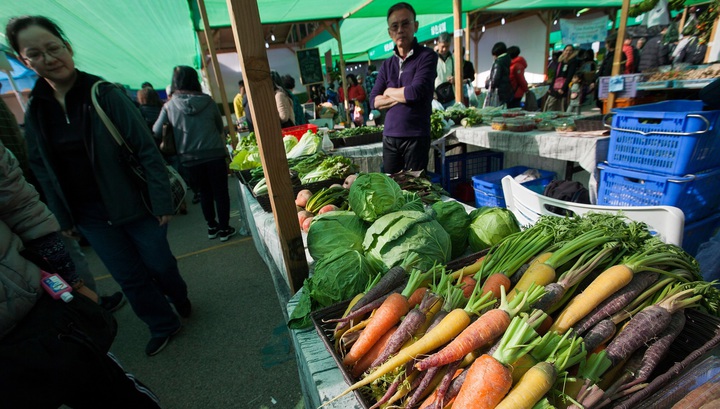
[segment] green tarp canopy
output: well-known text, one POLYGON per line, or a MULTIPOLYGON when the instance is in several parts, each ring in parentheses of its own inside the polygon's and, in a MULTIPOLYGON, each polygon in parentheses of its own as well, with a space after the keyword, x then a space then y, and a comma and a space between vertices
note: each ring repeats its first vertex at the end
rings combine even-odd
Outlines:
POLYGON ((82 0, 51 1, 45 0, 5 0, 0 3, 3 43, 10 45, 4 37, 5 25, 10 17, 30 14, 48 16, 63 29, 72 46, 77 68, 103 77, 110 81, 125 84, 137 89, 146 80, 159 89, 163 89, 170 83, 173 67, 180 64, 198 66, 199 51, 197 37, 193 30, 187 0, 120 1, 82 0))

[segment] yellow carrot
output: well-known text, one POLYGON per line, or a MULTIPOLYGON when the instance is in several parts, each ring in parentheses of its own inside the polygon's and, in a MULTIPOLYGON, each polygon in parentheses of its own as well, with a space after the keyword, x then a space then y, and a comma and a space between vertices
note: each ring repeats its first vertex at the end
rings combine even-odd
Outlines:
POLYGON ((496 409, 530 409, 552 388, 557 376, 557 372, 554 365, 548 362, 543 361, 530 368, 520 380, 496 407, 496 409))
POLYGON ((530 354, 526 354, 516 361, 512 366, 512 377, 514 385, 518 383, 522 377, 526 373, 535 365, 539 362, 530 354))
POLYGON ((555 268, 545 262, 553 255, 553 253, 547 252, 536 257, 531 263, 513 289, 508 295, 508 300, 511 301, 519 291, 526 291, 534 283, 539 286, 544 286, 555 281, 556 277, 555 268))
MULTIPOLYGON (((339 322, 336 326, 334 333, 334 337, 336 341, 336 350, 337 348, 339 339, 348 328, 347 324, 344 325, 339 322)), ((366 294, 362 292, 358 294, 351 300, 342 316, 344 318, 351 310, 354 305, 366 294)))
POLYGON ((480 270, 485 259, 485 255, 472 264, 464 267, 451 273, 451 277, 455 280, 459 280, 464 276, 471 276, 476 274, 480 270))
POLYGON ((633 277, 633 270, 626 265, 622 264, 610 267, 600 274, 584 291, 573 298, 566 306, 557 318, 549 330, 563 334, 576 323, 583 318, 606 299, 629 283, 633 277))

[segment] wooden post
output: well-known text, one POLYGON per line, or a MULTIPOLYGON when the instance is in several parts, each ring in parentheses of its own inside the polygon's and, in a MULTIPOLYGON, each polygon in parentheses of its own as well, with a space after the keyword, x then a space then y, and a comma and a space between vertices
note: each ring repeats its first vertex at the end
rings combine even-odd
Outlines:
POLYGON ((341 78, 341 85, 343 89, 344 99, 343 105, 345 109, 345 124, 348 129, 351 125, 351 113, 349 112, 348 93, 348 87, 346 77, 346 69, 343 52, 339 21, 338 21, 328 26, 327 31, 335 38, 338 43, 338 45, 341 78))
POLYGON ((257 2, 253 0, 227 0, 232 28, 243 77, 247 91, 262 164, 264 169, 272 208, 289 283, 290 292, 295 293, 302 287, 304 279, 308 277, 308 268, 303 241, 298 223, 296 210, 289 172, 274 93, 274 88, 265 46, 257 2))
MULTIPOLYGON (((621 11, 620 24, 616 41, 611 76, 618 76, 621 72, 621 56, 623 52, 623 47, 626 31, 629 7, 630 7, 630 0, 623 0, 621 11)), ((616 97, 614 92, 610 92, 608 96, 607 105, 606 104, 608 113, 614 106, 616 97)))
POLYGON ((464 49, 465 51, 463 56, 463 60, 469 60, 470 53, 471 27, 472 26, 471 15, 470 13, 466 13, 465 23, 466 27, 464 31, 464 49))
MULTIPOLYGON (((553 11, 548 11, 544 19, 546 26, 545 41, 546 47, 545 45, 544 62, 544 73, 546 80, 548 77, 548 68, 550 56, 550 52, 549 50, 550 46, 549 39, 553 25, 553 11)), ((543 20, 542 16, 540 20, 543 20)))
POLYGON ((462 38, 463 33, 462 26, 462 0, 453 0, 454 30, 454 57, 454 79, 455 101, 459 102, 463 102, 463 84, 462 77, 464 58, 462 50, 463 39, 462 38))
POLYGON ((479 42, 484 34, 485 33, 479 32, 472 38, 473 44, 474 55, 473 60, 474 66, 476 71, 480 69, 478 67, 479 61, 479 42))
POLYGON ((712 31, 707 43, 706 53, 703 61, 706 62, 710 59, 711 53, 715 40, 718 27, 718 22, 720 19, 720 17, 717 17, 713 23, 712 31))
POLYGON ((205 37, 208 49, 211 59, 216 80, 218 85, 224 112, 227 122, 228 129, 233 147, 237 145, 236 127, 232 120, 232 118, 221 72, 219 63, 215 51, 214 42, 211 34, 204 0, 197 0, 199 10, 203 24, 205 37))
POLYGON ((683 31, 687 18, 688 11, 688 7, 684 7, 680 22, 678 28, 678 33, 681 37, 683 32, 683 31))

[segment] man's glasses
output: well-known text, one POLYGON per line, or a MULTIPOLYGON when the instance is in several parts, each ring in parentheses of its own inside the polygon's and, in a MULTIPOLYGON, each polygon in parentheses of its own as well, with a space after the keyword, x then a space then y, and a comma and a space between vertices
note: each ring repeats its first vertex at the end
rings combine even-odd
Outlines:
POLYGON ((64 53, 66 49, 66 45, 56 44, 51 44, 43 51, 33 49, 27 52, 24 57, 27 60, 31 62, 39 62, 46 59, 48 55, 56 59, 64 53))
POLYGON ((404 30, 409 29, 413 22, 409 20, 404 20, 399 23, 394 23, 389 26, 389 31, 394 33, 398 32, 401 28, 404 30))

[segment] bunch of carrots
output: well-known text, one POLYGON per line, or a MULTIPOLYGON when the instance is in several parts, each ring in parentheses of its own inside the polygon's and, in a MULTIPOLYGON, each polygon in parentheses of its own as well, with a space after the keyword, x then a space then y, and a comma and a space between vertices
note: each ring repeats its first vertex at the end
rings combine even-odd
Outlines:
POLYGON ((621 215, 592 214, 581 217, 543 217, 533 226, 508 237, 475 262, 452 272, 439 265, 428 271, 415 270, 411 261, 393 268, 364 292, 353 299, 343 317, 336 319, 335 347, 347 371, 358 381, 327 404, 355 390, 374 400, 373 408, 571 408, 603 408, 645 387, 651 375, 685 325, 685 309, 696 308, 717 316, 720 297, 714 285, 701 281, 697 262, 679 247, 668 245, 651 236, 643 223, 629 222, 621 215))

